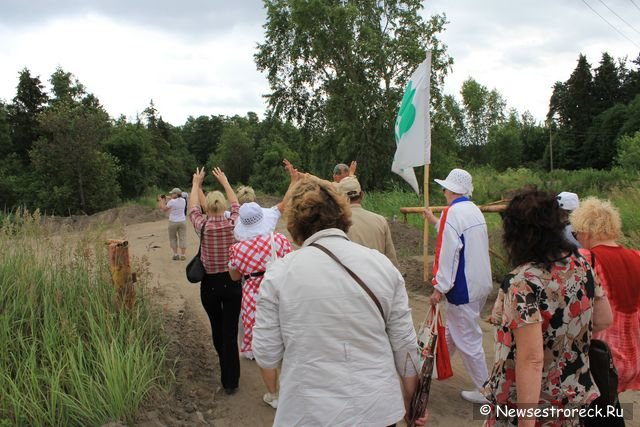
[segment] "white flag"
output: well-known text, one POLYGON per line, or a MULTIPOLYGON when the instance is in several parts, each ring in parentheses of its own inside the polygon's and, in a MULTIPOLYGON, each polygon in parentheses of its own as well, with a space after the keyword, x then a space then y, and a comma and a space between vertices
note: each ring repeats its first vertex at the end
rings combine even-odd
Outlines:
POLYGON ((431 54, 429 50, 426 58, 413 74, 407 85, 398 113, 395 123, 395 131, 396 151, 392 165, 392 171, 399 175, 409 183, 418 195, 419 188, 413 167, 422 166, 430 163, 431 134, 430 119, 430 86, 431 54))

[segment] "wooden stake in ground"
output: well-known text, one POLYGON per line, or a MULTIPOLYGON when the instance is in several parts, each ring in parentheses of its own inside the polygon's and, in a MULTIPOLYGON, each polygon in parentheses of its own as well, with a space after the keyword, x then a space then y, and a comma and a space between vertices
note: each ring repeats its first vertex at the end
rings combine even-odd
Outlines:
POLYGON ((106 243, 108 246, 108 252, 110 268, 113 283, 115 287, 117 300, 120 305, 124 304, 129 310, 133 309, 135 298, 134 286, 135 278, 132 276, 129 257, 128 246, 128 241, 124 240, 119 240, 109 239, 106 243))
MULTIPOLYGON (((429 279, 428 251, 429 243, 429 229, 430 225, 425 218, 424 222, 423 245, 423 279, 426 283, 429 279)), ((425 164, 424 175, 424 198, 425 202, 424 206, 429 206, 429 189, 428 185, 429 181, 429 164, 425 164)))

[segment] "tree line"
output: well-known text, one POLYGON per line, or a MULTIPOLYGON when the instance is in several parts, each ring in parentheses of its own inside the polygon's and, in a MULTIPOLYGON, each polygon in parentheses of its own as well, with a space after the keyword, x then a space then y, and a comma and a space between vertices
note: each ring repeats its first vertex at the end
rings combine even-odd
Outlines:
POLYGON ((600 65, 593 71, 583 54, 568 81, 555 83, 546 122, 540 123, 528 112, 521 114, 507 107, 507 102, 496 89, 490 89, 471 78, 463 83, 459 95, 443 94, 442 86, 454 62, 439 37, 448 23, 445 14, 421 18, 421 0, 389 1, 299 2, 292 0, 264 0, 267 16, 264 42, 258 45, 254 56, 257 69, 265 73, 271 86, 264 119, 251 112, 242 117, 218 115, 190 117, 180 127, 166 123, 152 101, 136 119, 110 118, 98 99, 71 73, 58 67, 48 80, 49 89, 26 68, 19 72, 15 98, 0 105, 0 208, 10 209, 20 206, 60 214, 91 213, 115 206, 123 200, 134 199, 156 188, 188 187, 194 167, 222 165, 232 183, 245 183, 272 194, 285 190, 286 176, 280 165, 286 157, 301 169, 328 178, 335 163, 358 160, 358 177, 366 190, 407 188, 390 170, 394 149, 394 119, 407 81, 429 48, 432 52, 431 97, 432 146, 432 176, 444 176, 451 168, 489 165, 500 171, 523 166, 535 169, 609 168, 619 164, 638 168, 640 155, 640 58, 630 64, 604 53, 600 65))

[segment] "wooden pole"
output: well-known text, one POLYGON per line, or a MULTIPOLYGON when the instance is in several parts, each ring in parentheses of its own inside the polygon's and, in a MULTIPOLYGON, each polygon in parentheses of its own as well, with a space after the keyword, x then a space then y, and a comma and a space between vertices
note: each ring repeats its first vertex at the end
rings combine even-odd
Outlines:
MULTIPOLYGON (((492 204, 490 205, 482 205, 477 207, 482 211, 480 212, 491 213, 498 213, 503 212, 506 208, 507 204, 492 204)), ((424 207, 401 207, 400 211, 403 215, 412 214, 420 214, 424 211, 424 207)), ((429 209, 435 213, 442 212, 447 206, 434 206, 429 209)))
POLYGON ((124 304, 129 310, 132 310, 135 302, 135 294, 133 284, 136 279, 132 276, 128 248, 128 241, 124 240, 119 240, 109 239, 106 243, 108 246, 108 252, 111 275, 113 283, 115 287, 117 300, 120 305, 124 304))
MULTIPOLYGON (((428 259, 429 237, 429 229, 430 225, 426 219, 424 221, 423 246, 423 279, 426 283, 429 279, 429 263, 428 259)), ((429 164, 425 164, 424 171, 424 181, 423 185, 424 191, 424 206, 429 206, 429 185, 428 187, 429 179, 429 164)))

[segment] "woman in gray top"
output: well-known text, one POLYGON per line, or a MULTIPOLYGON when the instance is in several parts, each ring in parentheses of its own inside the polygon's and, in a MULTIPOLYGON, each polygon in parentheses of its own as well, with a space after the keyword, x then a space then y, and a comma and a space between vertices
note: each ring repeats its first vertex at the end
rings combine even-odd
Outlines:
MULTIPOLYGON (((314 426, 357 425, 388 426, 401 420, 409 409, 411 398, 417 385, 417 343, 403 277, 387 258, 376 251, 351 242, 345 235, 351 223, 349 203, 328 181, 306 175, 292 190, 291 199, 285 210, 288 230, 294 242, 302 247, 269 266, 260 287, 253 338, 253 350, 257 363, 264 368, 275 369, 282 363, 278 409, 274 426, 314 426), (320 245, 332 253, 361 279, 375 297, 377 303, 340 264, 315 245, 320 245)), ((425 416, 419 420, 421 426, 427 421, 425 416)))

